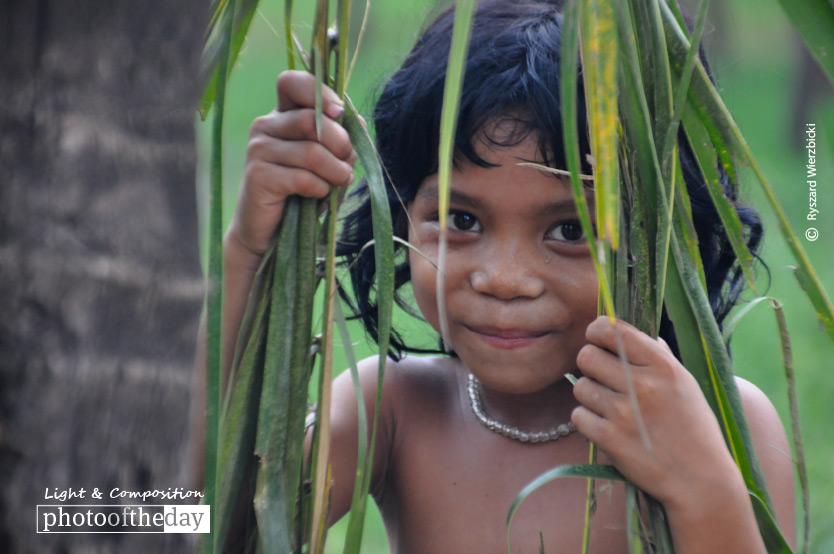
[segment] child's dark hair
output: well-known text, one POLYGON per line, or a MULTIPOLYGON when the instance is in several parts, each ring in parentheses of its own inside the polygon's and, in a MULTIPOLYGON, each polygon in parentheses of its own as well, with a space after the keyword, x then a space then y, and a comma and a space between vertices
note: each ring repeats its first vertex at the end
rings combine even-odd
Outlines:
MULTIPOLYGON (((543 0, 482 0, 476 8, 462 94, 456 141, 456 163, 468 162, 486 167, 490 165, 475 153, 474 141, 484 138, 500 146, 516 146, 533 132, 538 137, 540 154, 549 167, 566 168, 562 140, 562 120, 558 93, 561 32, 560 2, 543 0), (490 136, 488 122, 511 120, 513 133, 490 136)), ((437 170, 439 126, 446 67, 454 16, 450 8, 426 29, 400 69, 389 79, 375 107, 374 122, 379 157, 386 172, 386 184, 396 235, 407 241, 406 206, 414 197, 422 181, 437 170)), ((681 133, 679 138, 681 165, 689 194, 707 282, 709 299, 719 325, 735 303, 745 283, 689 145, 681 133)), ((373 238, 367 186, 363 182, 354 194, 359 206, 345 217, 339 252, 351 273, 353 298, 342 292, 371 336, 376 340, 378 326, 373 286, 375 271, 372 248, 362 249, 373 238)), ((401 296, 401 287, 411 280, 404 246, 395 242, 398 263, 395 271, 396 303, 411 313, 407 299, 401 296)), ((763 231, 757 214, 752 208, 735 204, 747 232, 748 246, 755 252, 763 231)), ((441 352, 409 347, 395 331, 391 340, 392 355, 407 352, 441 352)), ((659 333, 677 353, 677 344, 666 316, 659 333)), ((584 98, 581 89, 578 95, 578 129, 586 130, 584 98)), ((736 189, 722 173, 722 184, 731 201, 736 202, 736 189)), ((579 132, 581 160, 590 152, 585 132, 579 132)), ((583 161, 582 173, 592 171, 583 161)))

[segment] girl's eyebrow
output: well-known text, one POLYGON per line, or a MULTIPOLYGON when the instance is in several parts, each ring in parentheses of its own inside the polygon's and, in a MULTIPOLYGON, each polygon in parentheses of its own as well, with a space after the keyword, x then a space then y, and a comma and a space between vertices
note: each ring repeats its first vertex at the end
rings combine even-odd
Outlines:
POLYGON ((573 198, 566 199, 544 204, 539 207, 536 212, 537 216, 544 217, 566 214, 574 215, 578 213, 573 198))
MULTIPOLYGON (((541 204, 536 208, 535 217, 544 218, 567 214, 570 215, 575 215, 577 211, 575 203, 572 197, 541 204)), ((476 210, 481 209, 485 209, 485 204, 478 198, 457 190, 452 189, 450 192, 450 203, 460 206, 465 206, 476 210)), ((437 183, 428 183, 418 196, 427 200, 439 200, 439 188, 437 183)))
MULTIPOLYGON (((483 202, 477 198, 453 189, 450 192, 450 202, 460 205, 469 207, 473 209, 480 209, 484 207, 483 202)), ((439 200, 439 188, 437 183, 428 183, 419 194, 418 196, 427 200, 439 200)))

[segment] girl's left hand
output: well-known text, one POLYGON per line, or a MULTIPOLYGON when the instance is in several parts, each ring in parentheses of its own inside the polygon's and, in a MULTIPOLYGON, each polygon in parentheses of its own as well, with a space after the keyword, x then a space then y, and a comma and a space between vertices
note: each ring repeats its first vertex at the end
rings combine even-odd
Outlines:
POLYGON ((586 330, 586 339, 590 342, 579 351, 577 365, 584 375, 574 386, 574 395, 581 405, 573 411, 572 421, 583 435, 598 446, 625 477, 664 504, 692 496, 694 491, 716 490, 738 471, 724 441, 720 427, 694 377, 680 364, 664 341, 653 339, 625 322, 617 321, 615 326, 605 316, 597 318, 586 330), (617 332, 625 348, 639 408, 649 438, 650 450, 645 446, 629 396, 627 378, 618 355, 617 332))

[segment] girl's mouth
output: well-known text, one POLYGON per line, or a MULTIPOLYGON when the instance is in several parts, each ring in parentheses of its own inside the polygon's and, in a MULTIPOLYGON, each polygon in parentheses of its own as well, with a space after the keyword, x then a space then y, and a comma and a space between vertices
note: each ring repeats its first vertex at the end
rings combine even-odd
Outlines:
POLYGON ((466 328, 476 335, 480 339, 489 344, 498 348, 507 349, 512 349, 521 348, 532 344, 547 334, 549 334, 545 331, 540 331, 525 329, 508 329, 486 326, 477 326, 479 327, 466 326, 466 328))

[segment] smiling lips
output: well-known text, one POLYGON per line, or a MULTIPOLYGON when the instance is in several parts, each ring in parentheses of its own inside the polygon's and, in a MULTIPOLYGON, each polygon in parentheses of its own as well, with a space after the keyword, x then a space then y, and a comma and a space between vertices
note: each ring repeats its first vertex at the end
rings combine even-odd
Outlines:
POLYGON ((504 329, 493 327, 471 327, 467 326, 467 328, 487 343, 498 348, 509 349, 519 348, 530 345, 549 333, 545 331, 537 331, 525 329, 504 329))

